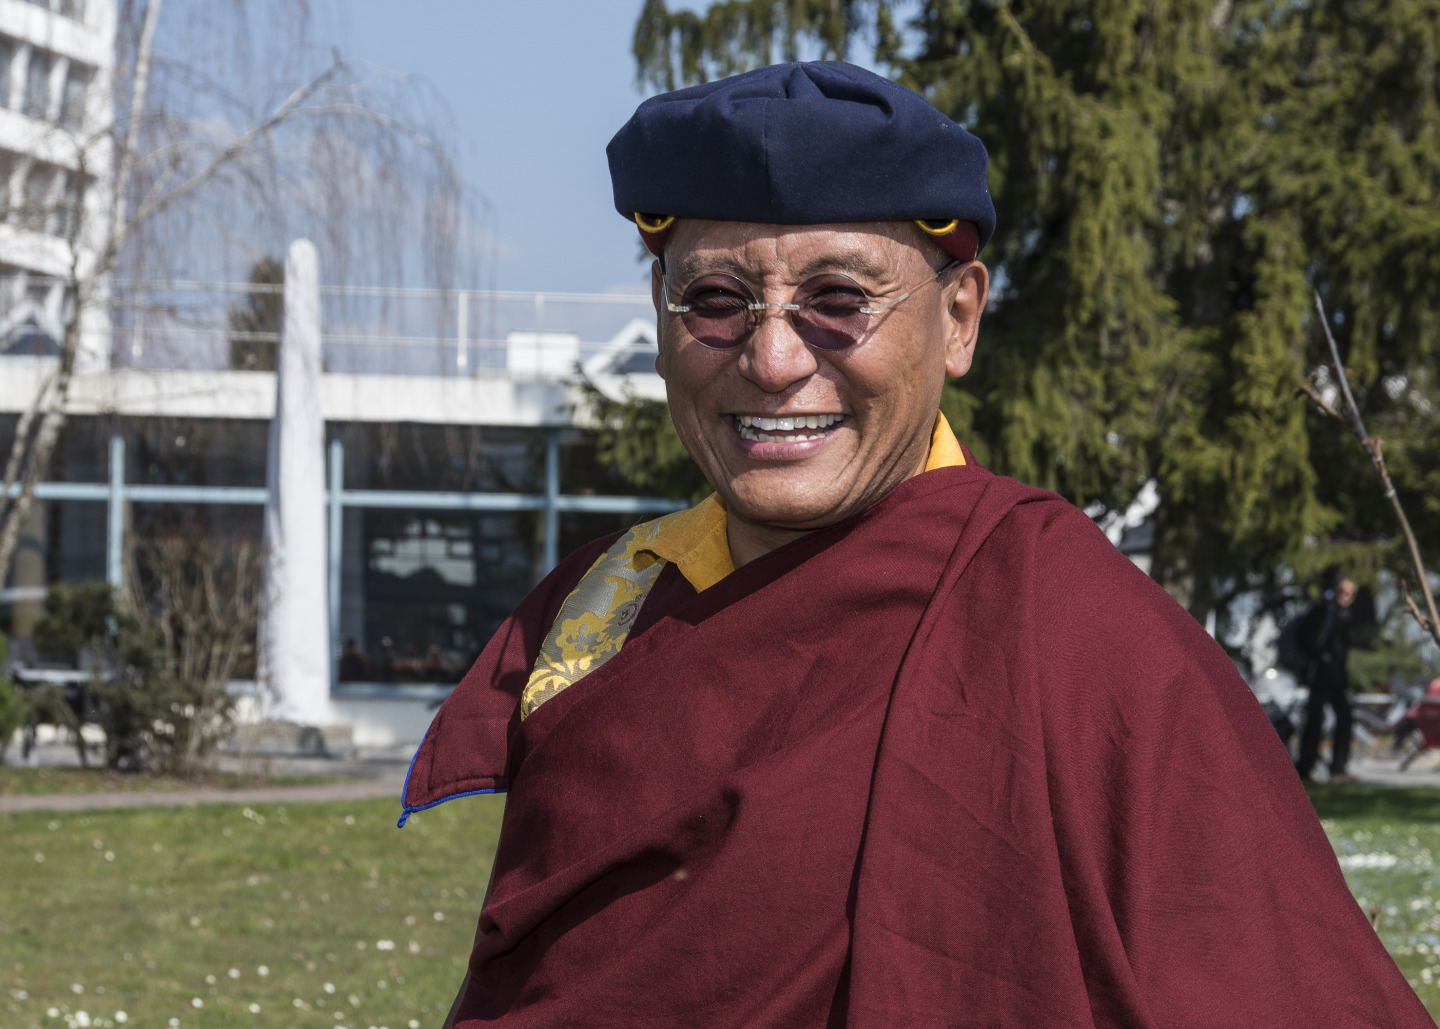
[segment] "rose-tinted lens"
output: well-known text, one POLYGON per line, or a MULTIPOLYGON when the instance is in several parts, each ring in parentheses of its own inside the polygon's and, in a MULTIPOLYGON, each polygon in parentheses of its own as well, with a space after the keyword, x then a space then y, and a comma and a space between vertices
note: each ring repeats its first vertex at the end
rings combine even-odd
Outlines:
POLYGON ((752 298, 748 289, 737 280, 727 277, 707 276, 689 287, 681 302, 691 309, 682 315, 682 321, 689 333, 701 344, 716 349, 729 349, 741 343, 753 330, 755 322, 754 312, 749 309, 752 298))
POLYGON ((825 276, 807 283, 797 292, 794 302, 800 306, 792 315, 792 322, 798 335, 809 345, 826 350, 839 350, 854 345, 864 334, 868 327, 870 317, 861 309, 868 304, 868 297, 856 283, 842 276, 825 276))

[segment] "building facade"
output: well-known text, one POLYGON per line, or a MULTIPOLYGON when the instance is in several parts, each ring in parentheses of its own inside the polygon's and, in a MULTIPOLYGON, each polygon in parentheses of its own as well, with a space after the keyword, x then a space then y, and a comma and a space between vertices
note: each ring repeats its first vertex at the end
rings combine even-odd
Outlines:
MULTIPOLYGON (((114 0, 0 0, 0 355, 43 355, 57 353, 69 305, 75 302, 73 281, 88 278, 103 240, 111 203, 112 163, 111 127, 116 25, 114 0)), ((81 319, 78 361, 83 367, 102 367, 109 361, 110 345, 104 281, 99 281, 81 319)))
MULTIPOLYGON (((632 317, 610 339, 586 343, 579 333, 511 332, 493 347, 469 346, 466 374, 436 375, 324 373, 319 404, 325 425, 327 556, 333 695, 361 742, 394 742, 424 731, 430 704, 452 688, 511 609, 561 557, 590 540, 680 506, 675 499, 641 496, 597 460, 596 440, 573 382, 581 373, 612 395, 664 396, 654 369, 654 323, 632 317), (533 350, 553 348, 561 335, 567 360, 533 350)), ((134 542, 173 531, 260 539, 267 492, 267 442, 278 390, 274 372, 93 367, 76 375, 65 434, 34 505, 0 602, 0 628, 24 644, 52 583, 123 582, 134 542)), ((8 452, 19 418, 53 367, 53 357, 0 357, 0 452, 8 452)))

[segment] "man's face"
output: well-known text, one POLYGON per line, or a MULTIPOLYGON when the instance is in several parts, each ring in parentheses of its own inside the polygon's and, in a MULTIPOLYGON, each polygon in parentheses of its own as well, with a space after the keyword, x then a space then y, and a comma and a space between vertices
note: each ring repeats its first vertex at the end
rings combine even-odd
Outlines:
POLYGON ((804 530, 831 524, 865 508, 903 480, 923 470, 944 379, 968 371, 989 280, 978 261, 949 271, 937 283, 934 272, 950 261, 912 225, 897 223, 789 227, 682 219, 666 246, 667 277, 662 281, 657 267, 653 280, 661 340, 656 369, 665 379, 672 418, 684 445, 725 500, 732 517, 775 529, 804 530), (859 342, 843 350, 820 350, 803 341, 784 312, 766 311, 752 335, 728 351, 699 344, 665 300, 677 303, 694 287, 726 277, 744 285, 756 300, 772 304, 791 303, 798 286, 838 275, 852 280, 878 305, 913 290, 905 301, 871 318, 859 342), (801 419, 790 428, 757 424, 756 419, 801 419))
POLYGON ((1357 587, 1353 581, 1347 578, 1343 578, 1335 586, 1335 599, 1338 606, 1344 608, 1350 607, 1356 597, 1357 587))

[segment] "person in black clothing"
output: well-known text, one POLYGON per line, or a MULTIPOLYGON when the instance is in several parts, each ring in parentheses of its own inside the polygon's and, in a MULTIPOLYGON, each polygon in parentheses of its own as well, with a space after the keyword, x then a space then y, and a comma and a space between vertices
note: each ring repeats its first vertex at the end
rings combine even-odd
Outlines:
POLYGON ((1346 773, 1352 729, 1352 718, 1346 668, 1353 603, 1357 594, 1357 585, 1348 577, 1343 576, 1304 615, 1298 639, 1310 660, 1306 680, 1309 693, 1297 767, 1302 779, 1309 779, 1317 758, 1324 721, 1324 706, 1329 704, 1335 716, 1330 767, 1332 782, 1348 781, 1351 777, 1346 773))

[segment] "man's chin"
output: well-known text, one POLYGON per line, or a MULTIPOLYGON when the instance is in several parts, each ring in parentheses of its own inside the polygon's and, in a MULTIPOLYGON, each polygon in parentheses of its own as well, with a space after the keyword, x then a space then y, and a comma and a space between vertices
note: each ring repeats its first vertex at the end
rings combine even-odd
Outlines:
POLYGON ((835 483, 831 481, 822 487, 806 490, 801 484, 790 484, 782 491, 750 489, 740 483, 732 483, 731 488, 721 491, 730 515, 759 526, 785 531, 806 531, 824 527, 842 520, 859 509, 834 490, 835 483))

